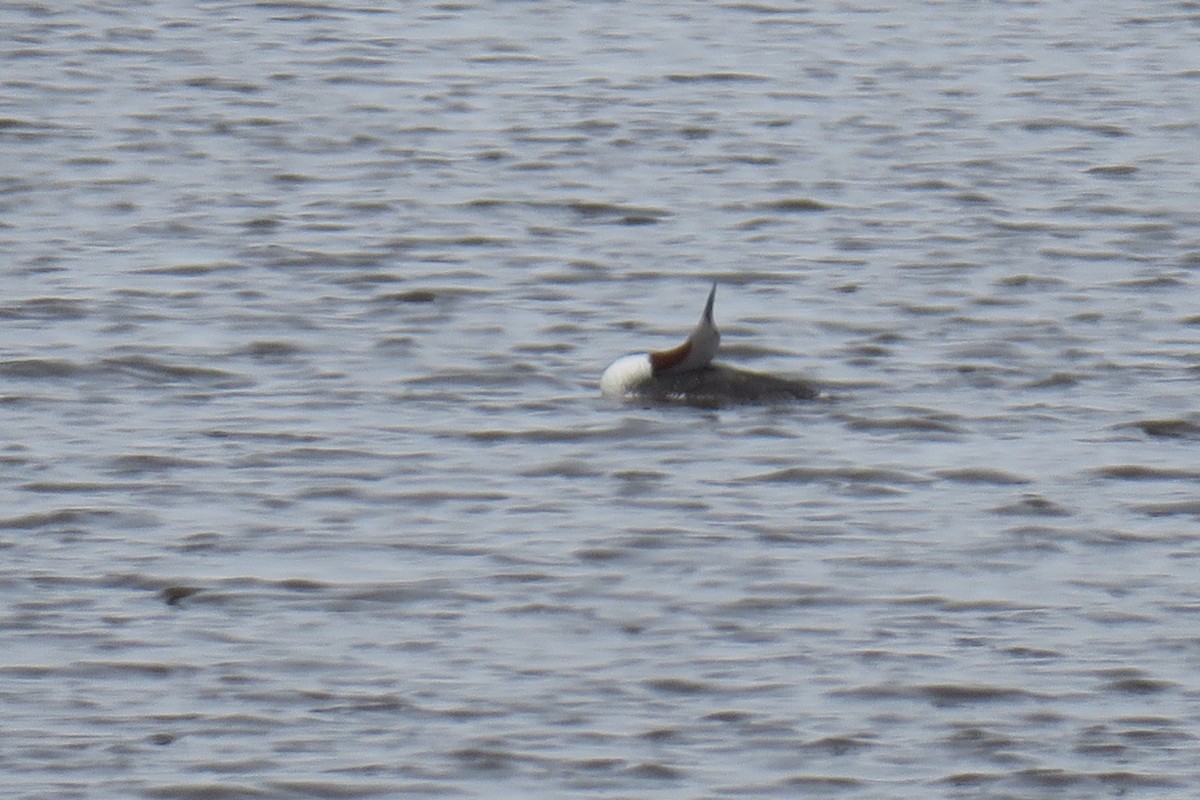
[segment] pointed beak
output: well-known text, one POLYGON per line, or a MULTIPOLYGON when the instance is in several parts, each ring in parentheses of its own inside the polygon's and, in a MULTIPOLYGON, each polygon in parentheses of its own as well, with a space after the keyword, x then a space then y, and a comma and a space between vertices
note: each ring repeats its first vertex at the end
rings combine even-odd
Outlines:
POLYGON ((714 324, 713 315, 713 310, 715 295, 717 284, 714 282, 708 298, 702 318, 711 325, 714 324))

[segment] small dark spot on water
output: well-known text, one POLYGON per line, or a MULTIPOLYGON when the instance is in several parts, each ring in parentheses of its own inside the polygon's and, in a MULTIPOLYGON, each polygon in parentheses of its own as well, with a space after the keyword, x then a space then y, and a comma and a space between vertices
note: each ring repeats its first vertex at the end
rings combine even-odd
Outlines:
POLYGON ((399 283, 405 280, 402 276, 382 271, 375 271, 336 276, 334 282, 342 285, 359 286, 370 286, 399 283))
POLYGON ((996 782, 1000 780, 1000 776, 994 774, 976 773, 967 772, 969 773, 960 773, 948 776, 942 779, 941 782, 956 787, 977 787, 996 782))
POLYGON ((742 482, 789 483, 801 484, 818 483, 849 484, 908 484, 928 482, 926 478, 901 471, 869 467, 844 468, 836 467, 790 467, 741 479, 742 482))
POLYGON ((242 268, 237 264, 225 262, 213 262, 209 263, 189 263, 171 264, 139 270, 140 274, 153 275, 161 275, 185 277, 201 277, 223 272, 234 271, 242 268))
POLYGON ((212 76, 200 76, 184 80, 183 84, 190 88, 201 88, 245 94, 251 94, 261 92, 263 87, 253 83, 212 76))
POLYGON ((864 252, 873 250, 877 248, 877 242, 863 237, 840 237, 834 242, 834 246, 840 251, 847 252, 864 252))
POLYGON ((769 80, 766 76, 746 73, 726 72, 709 72, 694 74, 673 73, 666 75, 668 81, 679 83, 708 82, 720 83, 739 82, 761 82, 769 80))
MULTIPOLYGON (((542 572, 507 572, 505 573, 497 573, 491 576, 491 580, 501 583, 526 584, 532 584, 552 582, 557 579, 553 576, 542 572)), ((519 613, 542 613, 561 609, 543 604, 535 604, 528 606, 524 606, 511 610, 519 613)))
POLYGON ((781 220, 774 217, 756 217, 751 219, 746 220, 735 225, 735 229, 739 230, 752 231, 767 227, 771 225, 780 224, 781 220))
POLYGON ((952 196, 953 199, 964 204, 971 204, 980 205, 995 203, 995 197, 978 192, 961 192, 952 196))
POLYGON ((676 678, 661 678, 648 680, 644 682, 647 687, 659 693, 672 694, 699 694, 712 691, 712 687, 705 683, 688 679, 676 678))
POLYGON ((782 782, 784 786, 802 790, 806 792, 821 793, 832 791, 850 790, 861 786, 863 782, 854 778, 835 776, 819 776, 799 775, 787 778, 782 782))
POLYGON ((1134 426, 1140 428, 1146 435, 1163 438, 1188 439, 1200 439, 1200 425, 1187 420, 1175 419, 1161 419, 1157 420, 1146 420, 1133 423, 1134 426))
POLYGON ((195 468, 207 465, 198 460, 155 454, 130 454, 110 458, 107 462, 108 469, 115 474, 124 475, 138 475, 148 473, 160 473, 181 468, 195 468))
POLYGON ((1194 500, 1184 501, 1151 503, 1134 506, 1134 509, 1152 517, 1173 516, 1200 516, 1200 501, 1194 500))
POLYGON ((41 124, 28 120, 12 118, 0 118, 0 131, 5 131, 19 129, 40 129, 46 127, 41 124))
POLYGON ((795 197, 758 203, 756 207, 761 209, 782 212, 816 212, 825 211, 834 207, 830 204, 810 198, 802 197, 795 197))
POLYGON ((1131 135, 1129 130, 1113 124, 1095 123, 1096 124, 1083 123, 1061 118, 1041 118, 1024 122, 1021 127, 1028 131, 1037 132, 1063 130, 1085 132, 1107 137, 1123 137, 1131 135))
POLYGON ((203 435, 211 438, 253 441, 261 441, 274 442, 282 444, 303 443, 310 443, 322 441, 324 437, 316 434, 305 434, 282 431, 236 431, 216 429, 202 431, 203 435))
POLYGON ((160 746, 172 744, 177 738, 172 734, 166 733, 157 733, 149 736, 148 739, 149 743, 160 746))
POLYGON ((1059 504, 1043 496, 1030 494, 1012 503, 992 508, 993 513, 1004 515, 1049 517, 1068 516, 1073 513, 1059 504))
POLYGON ((1132 165, 1106 165, 1102 166, 1095 166, 1087 169, 1086 173, 1106 177, 1114 178, 1127 177, 1135 174, 1139 171, 1137 167, 1132 165))
POLYGON ((1200 470, 1169 468, 1159 468, 1133 464, 1119 465, 1097 468, 1091 471, 1098 476, 1109 479, 1146 481, 1155 480, 1200 480, 1200 470))
POLYGON ((933 473, 946 480, 960 483, 973 484, 1015 485, 1032 483, 1030 479, 1017 474, 993 468, 979 467, 937 470, 933 473))
POLYGON ((1078 385, 1083 380, 1083 376, 1071 373, 1063 372, 1056 372, 1048 376, 1025 383, 1023 388, 1032 389, 1044 389, 1068 387, 1072 387, 1078 385))
POLYGON ((220 534, 212 532, 202 532, 185 536, 176 548, 183 552, 206 552, 219 550, 225 539, 220 534))
POLYGON ((753 718, 754 714, 752 712, 737 710, 724 710, 705 715, 703 719, 707 721, 726 722, 742 722, 753 718))
POLYGON ((604 474, 582 460, 569 459, 553 463, 536 466, 523 470, 520 474, 526 477, 592 478, 604 474))
POLYGON ((279 587, 289 591, 302 592, 319 592, 327 589, 328 585, 322 582, 308 579, 294 578, 279 580, 279 587))
POLYGON ((237 351, 236 354, 266 360, 287 358, 302 352, 302 348, 294 343, 282 341, 254 341, 237 351))
POLYGON ((249 231, 258 232, 268 232, 273 230, 281 225, 281 221, 275 218, 260 217, 241 222, 242 227, 249 231))
POLYGON ((1029 697, 1029 693, 1023 690, 1009 687, 949 684, 918 687, 918 693, 930 701, 933 705, 941 707, 950 707, 970 704, 1011 700, 1029 697))
POLYGON ((0 376, 24 379, 43 379, 76 377, 84 372, 83 368, 69 361, 54 359, 19 359, 0 362, 0 376))
POLYGON ((80 524, 94 519, 115 516, 116 512, 110 510, 79 508, 67 508, 46 512, 34 512, 10 518, 0 519, 0 529, 8 529, 29 530, 43 528, 65 528, 69 529, 80 524))
POLYGON ((454 751, 451 755, 466 766, 476 770, 493 771, 501 771, 508 770, 512 765, 514 757, 511 753, 495 749, 477 748, 465 748, 454 751))
POLYGON ((1017 646, 1008 648, 1003 651, 1008 655, 1017 658, 1043 659, 1056 658, 1061 658, 1063 654, 1061 652, 1052 650, 1022 646, 1017 646))
POLYGON ((1090 725, 1081 732, 1080 741, 1076 746, 1076 752, 1101 756, 1116 756, 1129 750, 1128 745, 1120 740, 1115 731, 1106 724, 1090 725))
POLYGON ((1124 724, 1137 726, 1121 730, 1119 734, 1123 740, 1139 744, 1158 745, 1167 745, 1194 741, 1195 737, 1181 730, 1177 720, 1155 716, 1139 716, 1123 718, 1119 721, 1124 724))
POLYGON ((13 302, 0 306, 0 319, 68 320, 84 318, 88 315, 82 302, 74 299, 50 297, 42 297, 13 302))
POLYGON ((633 226, 642 225, 651 225, 660 223, 660 218, 652 215, 638 214, 631 214, 623 216, 620 220, 621 224, 633 226))
POLYGON ((1121 693, 1143 695, 1160 693, 1175 687, 1174 683, 1167 681, 1136 677, 1117 679, 1103 685, 1104 689, 1121 693))
POLYGON ((227 387, 248 385, 248 381, 232 373, 219 369, 182 364, 167 363, 146 356, 132 355, 121 357, 105 359, 100 363, 110 372, 131 376, 153 383, 192 382, 227 387))
POLYGON ((595 757, 577 761, 574 765, 580 769, 592 771, 611 771, 621 766, 625 763, 622 759, 613 757, 595 757))
POLYGON ((565 208, 584 218, 595 219, 604 218, 624 224, 651 224, 671 215, 669 211, 659 208, 631 206, 599 201, 575 200, 564 203, 565 208))
POLYGON ((1104 313, 1093 311, 1089 312, 1083 312, 1069 316, 1069 319, 1074 322, 1089 323, 1097 323, 1102 321, 1105 317, 1104 313))
POLYGON ((1059 790, 1069 787, 1089 784, 1094 780, 1092 776, 1056 768, 1023 769, 1013 774, 1013 779, 1020 784, 1035 787, 1044 790, 1059 790))
POLYGON ((679 738, 680 734, 678 730, 670 728, 655 729, 639 734, 639 738, 651 741, 665 741, 679 738))
POLYGON ((850 430, 865 431, 888 431, 922 433, 938 433, 955 434, 964 432, 960 427, 944 420, 913 416, 907 417, 878 419, 858 418, 848 419, 846 425, 850 430))
POLYGON ((623 550, 616 548, 593 547, 589 548, 585 548, 575 551, 574 556, 581 561, 592 562, 603 562, 615 560, 622 558, 627 554, 623 550))
POLYGON ((991 731, 985 728, 972 725, 961 728, 945 738, 945 742, 955 749, 965 751, 974 755, 984 757, 995 757, 1002 751, 1012 747, 1019 743, 1010 737, 991 731))
POLYGON ((391 293, 380 295, 373 299, 377 302, 420 303, 429 303, 433 302, 437 299, 437 295, 434 291, 415 289, 401 292, 391 293))
POLYGON ((730 162, 738 164, 745 164, 757 166, 770 166, 778 164, 780 160, 774 156, 770 156, 749 154, 735 155, 729 158, 730 162))
POLYGON ((659 780, 676 780, 682 778, 685 774, 680 770, 663 764, 655 763, 643 763, 631 767, 628 771, 629 774, 636 777, 659 780))
POLYGON ((1145 290, 1150 289, 1173 289, 1187 286, 1186 281, 1175 275, 1167 274, 1158 274, 1140 278, 1118 281, 1110 285, 1123 289, 1145 290))
POLYGON ((160 593, 160 596, 168 606, 178 606, 183 600, 196 594, 203 590, 199 587, 191 586, 174 586, 163 589, 160 593))
MULTIPOLYGON (((898 303, 896 305, 903 313, 914 316, 924 317, 941 316, 949 315, 956 312, 958 308, 952 305, 930 304, 898 303)), ((960 371, 965 371, 971 369, 969 366, 959 367, 960 371)), ((922 265, 907 265, 910 268, 922 265)))
POLYGON ((859 736, 828 736, 804 744, 805 749, 824 752, 834 756, 841 756, 853 753, 875 745, 875 743, 859 736))
POLYGON ((1057 277, 1021 274, 1004 277, 996 281, 995 285, 1008 288, 1030 288, 1041 289, 1065 286, 1067 281, 1057 277))

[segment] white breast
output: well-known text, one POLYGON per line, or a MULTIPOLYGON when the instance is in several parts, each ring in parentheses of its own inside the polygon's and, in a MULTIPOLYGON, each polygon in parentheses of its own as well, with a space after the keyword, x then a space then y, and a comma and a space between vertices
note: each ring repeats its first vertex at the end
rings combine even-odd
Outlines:
POLYGON ((602 394, 610 398, 620 399, 647 383, 654 376, 648 354, 636 354, 621 357, 611 364, 602 375, 600 383, 602 394))

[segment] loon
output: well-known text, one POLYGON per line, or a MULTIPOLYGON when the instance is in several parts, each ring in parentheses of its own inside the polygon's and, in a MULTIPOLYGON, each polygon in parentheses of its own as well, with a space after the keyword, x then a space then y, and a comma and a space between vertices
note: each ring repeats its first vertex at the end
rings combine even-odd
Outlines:
POLYGON ((721 338, 713 316, 716 287, 714 282, 699 322, 689 336, 680 346, 667 350, 623 356, 611 364, 602 375, 600 383, 602 395, 610 398, 655 403, 672 403, 712 408, 736 404, 772 404, 813 399, 819 394, 815 386, 805 382, 713 363, 721 338))

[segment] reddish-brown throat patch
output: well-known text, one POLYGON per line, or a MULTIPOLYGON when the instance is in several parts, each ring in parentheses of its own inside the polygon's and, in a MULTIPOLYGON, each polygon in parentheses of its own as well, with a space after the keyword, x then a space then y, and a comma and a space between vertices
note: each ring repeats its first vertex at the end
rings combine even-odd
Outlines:
POLYGON ((690 339, 677 347, 669 350, 655 352, 648 354, 651 363, 652 373, 656 375, 672 369, 682 363, 691 352, 692 346, 690 339))

